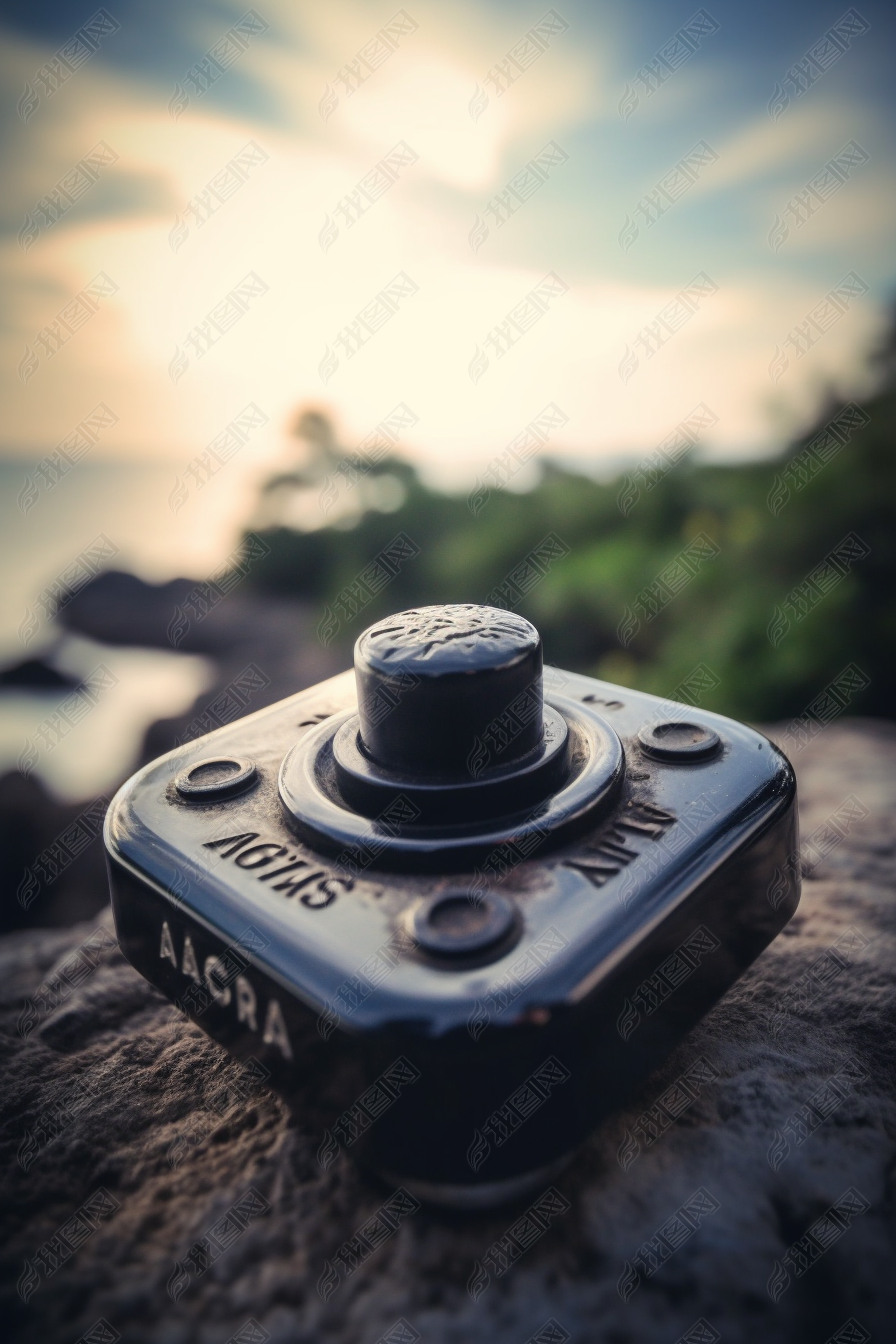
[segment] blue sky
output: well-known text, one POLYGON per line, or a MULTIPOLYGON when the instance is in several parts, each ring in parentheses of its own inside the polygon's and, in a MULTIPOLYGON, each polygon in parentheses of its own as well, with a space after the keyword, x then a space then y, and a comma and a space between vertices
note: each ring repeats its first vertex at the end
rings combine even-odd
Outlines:
POLYGON ((881 3, 792 5, 558 4, 334 3, 300 6, 280 0, 243 4, 111 4, 108 8, 7 2, 2 26, 5 184, 0 215, 4 315, 0 322, 6 453, 41 457, 102 403, 116 416, 97 441, 95 455, 190 459, 250 403, 267 419, 247 450, 257 462, 276 460, 294 406, 310 402, 330 408, 347 443, 359 443, 400 404, 414 412, 402 445, 444 481, 468 479, 549 404, 566 418, 545 449, 599 464, 647 453, 699 404, 713 411, 705 451, 719 458, 771 452, 810 418, 830 384, 854 397, 868 391, 862 364, 894 296, 893 7, 881 3))

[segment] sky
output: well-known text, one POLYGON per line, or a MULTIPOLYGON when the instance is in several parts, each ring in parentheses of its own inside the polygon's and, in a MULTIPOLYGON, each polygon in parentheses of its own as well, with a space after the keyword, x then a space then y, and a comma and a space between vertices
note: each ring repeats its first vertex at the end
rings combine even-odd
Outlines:
POLYGON ((894 13, 887 3, 651 3, 430 3, 240 3, 109 0, 109 8, 6 0, 0 25, 5 180, 0 211, 2 453, 39 460, 61 443, 87 443, 92 459, 159 459, 184 464, 224 434, 244 466, 282 456, 296 406, 312 404, 329 412, 345 445, 359 445, 384 427, 436 480, 468 482, 533 421, 546 425, 544 450, 596 469, 647 454, 696 411, 704 453, 716 459, 769 455, 810 422, 829 387, 857 398, 870 389, 865 364, 894 296, 894 13))

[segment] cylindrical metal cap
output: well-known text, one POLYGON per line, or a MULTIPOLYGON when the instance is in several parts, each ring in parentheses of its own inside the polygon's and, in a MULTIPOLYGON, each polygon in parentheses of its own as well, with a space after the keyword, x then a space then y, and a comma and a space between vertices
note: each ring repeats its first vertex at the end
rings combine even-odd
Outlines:
POLYGON ((368 628, 356 642, 354 654, 362 749, 384 769, 419 776, 475 777, 484 767, 505 766, 522 760, 541 745, 543 732, 542 653, 540 634, 530 622, 512 612, 484 606, 459 604, 422 607, 397 614, 368 628))

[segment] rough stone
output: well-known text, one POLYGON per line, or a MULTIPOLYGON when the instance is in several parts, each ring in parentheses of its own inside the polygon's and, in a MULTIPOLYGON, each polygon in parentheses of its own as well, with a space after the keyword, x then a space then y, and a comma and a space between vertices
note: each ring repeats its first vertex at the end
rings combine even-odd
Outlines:
POLYGON ((308 1039, 297 1062, 307 1081, 305 1102, 293 1113, 177 1013, 124 962, 111 939, 109 912, 74 927, 17 931, 0 940, 0 1046, 5 1057, 3 1305, 8 1338, 48 1343, 121 1337, 136 1344, 223 1344, 227 1341, 472 1341, 513 1344, 534 1340, 647 1344, 691 1340, 815 1342, 893 1338, 896 1172, 896 900, 893 893, 896 731, 890 724, 855 721, 829 727, 792 755, 799 777, 804 869, 803 901, 792 923, 618 1116, 595 1134, 554 1186, 553 1214, 531 1241, 518 1208, 465 1217, 422 1210, 402 1218, 392 1236, 354 1256, 346 1246, 393 1192, 359 1173, 343 1152, 326 1170, 317 1160, 330 1100, 349 1082, 335 1043, 308 1039), (667 1089, 701 1060, 704 1080, 686 1105, 676 1105, 667 1089))

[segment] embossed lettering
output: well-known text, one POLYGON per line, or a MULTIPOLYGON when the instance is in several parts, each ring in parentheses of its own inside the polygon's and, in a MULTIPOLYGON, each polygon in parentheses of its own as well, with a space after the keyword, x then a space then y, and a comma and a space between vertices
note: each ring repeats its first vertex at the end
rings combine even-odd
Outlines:
POLYGON ((257 1032, 256 1009, 256 996, 254 990, 248 980, 243 976, 238 976, 235 983, 237 1016, 238 1022, 245 1022, 251 1031, 257 1032))
POLYGON ((267 865, 275 859, 287 853, 286 847, 275 842, 268 842, 258 845, 253 845, 235 856, 234 862, 242 868, 251 869, 262 867, 267 865))
POLYGON ((661 839, 668 828, 678 819, 673 814, 648 802, 631 808, 614 820, 611 826, 584 848, 585 852, 581 857, 564 861, 562 866, 578 872, 596 887, 601 887, 639 856, 640 850, 630 847, 637 838, 661 839))
POLYGON ((201 983, 201 978, 192 942, 189 935, 185 935, 182 965, 181 969, 183 973, 191 978, 197 983, 201 983))
POLYGON ((264 1044, 276 1045, 287 1060, 292 1060, 293 1055, 281 1009, 277 999, 271 999, 268 1004, 263 1037, 264 1044))
POLYGON ((231 857, 248 842, 259 838, 256 831, 235 836, 223 837, 215 841, 205 842, 203 846, 212 849, 220 849, 221 857, 231 857), (227 849, 220 848, 225 845, 229 845, 227 849))
POLYGON ((174 967, 177 968, 177 961, 170 929, 167 921, 163 921, 160 950, 160 958, 165 959, 169 959, 174 967))
POLYGON ((231 991, 227 983, 216 982, 213 978, 216 971, 220 973, 220 969, 223 964, 216 956, 210 956, 205 959, 204 968, 205 981, 213 997, 223 1006, 227 1006, 231 1000, 231 991))
POLYGON ((315 860, 291 853, 288 847, 278 841, 264 841, 257 832, 248 832, 237 835, 227 836, 204 843, 204 847, 219 851, 221 858, 232 858, 236 865, 245 871, 254 872, 258 881, 271 883, 270 890, 281 894, 287 899, 295 898, 309 909, 323 909, 330 905, 341 891, 351 891, 354 885, 353 877, 326 873, 326 869, 315 866, 315 860))
MULTIPOLYGON (((284 893, 288 897, 292 897, 310 882, 323 877, 322 870, 317 870, 299 877, 288 878, 271 889, 284 893)), ((301 866, 308 867, 307 863, 301 866)))
MULTIPOLYGON (((247 974, 237 974, 237 968, 245 969, 245 960, 234 953, 233 947, 222 948, 219 954, 209 954, 204 961, 204 976, 200 977, 195 950, 190 934, 184 934, 182 960, 179 968, 175 942, 169 922, 163 919, 160 936, 160 959, 168 960, 183 975, 201 985, 203 994, 211 995, 222 1009, 231 1005, 235 1008, 237 1021, 253 1032, 259 1032, 259 997, 247 974)), ((266 1045, 276 1048, 286 1060, 291 1061, 293 1054, 282 1009, 278 1000, 271 997, 264 1008, 262 1038, 266 1045)), ((197 992, 191 986, 183 997, 184 1002, 197 992)), ((246 934, 237 946, 242 946, 246 938, 246 934)))

